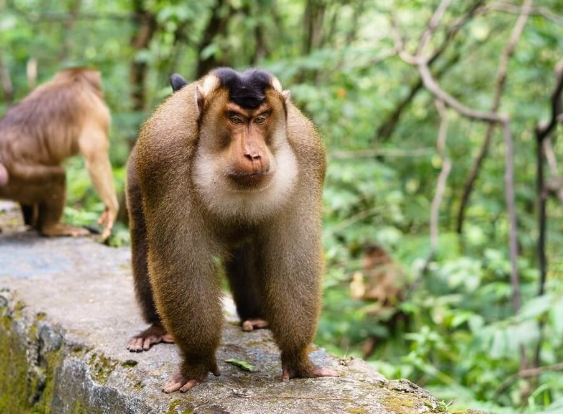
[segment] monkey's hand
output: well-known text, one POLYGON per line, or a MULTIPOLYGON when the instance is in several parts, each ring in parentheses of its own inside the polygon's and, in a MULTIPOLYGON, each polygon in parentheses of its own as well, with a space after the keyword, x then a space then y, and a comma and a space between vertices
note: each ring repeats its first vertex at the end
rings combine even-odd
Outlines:
POLYGON ((161 326, 153 324, 145 330, 134 336, 129 340, 127 345, 127 349, 132 352, 140 352, 149 350, 152 345, 162 342, 167 343, 173 343, 174 341, 172 336, 161 326))
POLYGON ((102 240, 106 239, 110 236, 112 228, 114 224, 116 216, 115 212, 111 211, 109 207, 106 207, 104 211, 98 220, 98 224, 102 225, 104 228, 102 235, 102 240))
POLYGON ((204 381, 208 371, 211 372, 216 376, 220 375, 215 359, 210 367, 206 367, 200 364, 197 366, 190 366, 188 370, 195 373, 199 371, 201 374, 186 374, 182 373, 183 369, 180 370, 172 376, 170 380, 166 383, 162 389, 163 392, 167 393, 176 392, 174 391, 186 392, 197 385, 204 381))
POLYGON ((329 377, 338 377, 339 375, 337 371, 330 369, 316 366, 309 363, 304 366, 300 364, 282 363, 282 381, 286 382, 293 378, 306 378, 329 377))

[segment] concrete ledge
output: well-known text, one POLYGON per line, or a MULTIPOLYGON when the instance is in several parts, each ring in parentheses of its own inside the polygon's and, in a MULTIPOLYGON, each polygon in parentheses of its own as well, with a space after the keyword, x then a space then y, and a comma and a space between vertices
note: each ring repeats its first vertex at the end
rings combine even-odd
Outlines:
POLYGON ((15 414, 32 412, 47 413, 298 413, 438 413, 446 410, 433 396, 406 380, 388 381, 360 359, 341 360, 317 348, 312 350, 312 358, 316 363, 334 367, 342 375, 338 378, 302 379, 282 383, 279 353, 267 329, 246 333, 237 326, 228 301, 225 312, 227 320, 217 358, 222 375, 218 378, 210 375, 207 381, 186 393, 163 394, 159 389, 175 370, 179 360, 175 344, 161 344, 144 353, 130 353, 125 349, 126 339, 144 327, 134 299, 128 248, 111 249, 89 239, 46 239, 20 228, 19 213, 3 202, 0 206, 0 226, 5 230, 0 235, 0 413, 15 414), (225 361, 229 359, 243 360, 253 365, 253 372, 248 372, 225 361))

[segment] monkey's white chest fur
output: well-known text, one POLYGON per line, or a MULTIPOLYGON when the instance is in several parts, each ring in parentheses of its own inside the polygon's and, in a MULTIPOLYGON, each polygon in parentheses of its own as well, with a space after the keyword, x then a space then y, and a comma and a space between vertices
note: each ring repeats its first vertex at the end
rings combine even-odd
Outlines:
POLYGON ((220 160, 201 151, 196 155, 194 167, 194 181, 197 189, 209 211, 223 219, 241 219, 251 221, 258 221, 278 213, 286 204, 294 191, 298 174, 298 165, 297 160, 289 144, 285 141, 276 152, 271 160, 270 172, 271 176, 266 184, 254 188, 242 189, 234 187, 223 164, 220 160))

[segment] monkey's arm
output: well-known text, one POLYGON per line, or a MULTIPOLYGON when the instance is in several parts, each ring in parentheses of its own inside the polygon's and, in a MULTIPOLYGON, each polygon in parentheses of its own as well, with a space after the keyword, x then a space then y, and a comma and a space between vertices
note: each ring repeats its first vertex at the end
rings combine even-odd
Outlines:
POLYGON ((79 138, 78 144, 80 153, 84 156, 86 167, 92 181, 94 187, 105 206, 105 210, 98 221, 104 228, 102 235, 102 239, 106 239, 110 234, 118 212, 119 207, 115 191, 111 166, 108 155, 109 143, 106 132, 101 129, 87 126, 79 138))

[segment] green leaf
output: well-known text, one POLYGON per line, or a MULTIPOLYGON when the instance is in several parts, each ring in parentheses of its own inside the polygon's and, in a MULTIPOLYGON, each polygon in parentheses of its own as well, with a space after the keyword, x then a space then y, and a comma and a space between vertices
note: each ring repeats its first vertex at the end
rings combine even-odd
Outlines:
POLYGON ((253 365, 245 361, 231 358, 224 361, 242 369, 249 372, 254 372, 255 370, 253 365))

